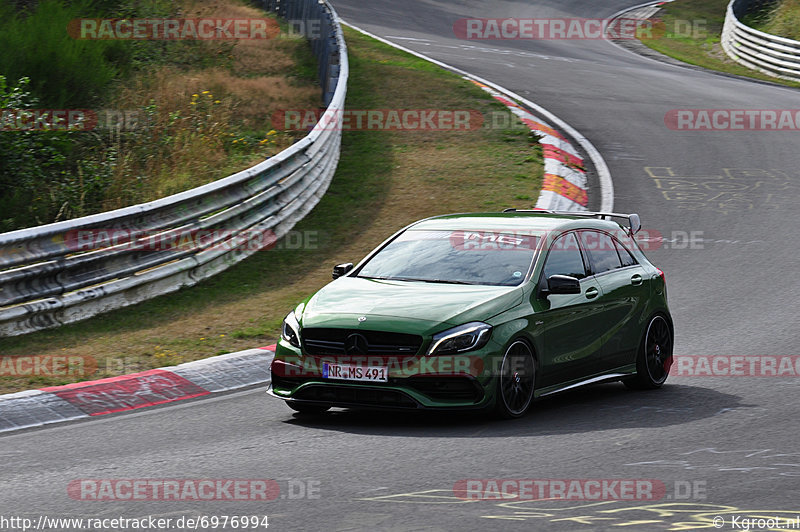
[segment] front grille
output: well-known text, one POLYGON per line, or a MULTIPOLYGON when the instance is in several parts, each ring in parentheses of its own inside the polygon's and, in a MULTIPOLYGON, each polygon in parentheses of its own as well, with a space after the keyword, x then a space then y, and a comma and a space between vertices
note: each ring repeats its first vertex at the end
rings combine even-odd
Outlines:
POLYGON ((297 391, 292 398, 293 399, 323 402, 334 404, 374 406, 401 408, 418 408, 417 404, 410 396, 395 390, 384 390, 373 388, 340 386, 327 384, 323 385, 316 385, 311 384, 297 391))
POLYGON ((394 356, 413 356, 418 352, 422 343, 422 337, 418 335, 378 331, 329 328, 304 328, 301 334, 305 352, 314 356, 345 356, 349 355, 394 356), (359 334, 366 341, 367 353, 353 352, 347 353, 345 347, 348 337, 359 334))

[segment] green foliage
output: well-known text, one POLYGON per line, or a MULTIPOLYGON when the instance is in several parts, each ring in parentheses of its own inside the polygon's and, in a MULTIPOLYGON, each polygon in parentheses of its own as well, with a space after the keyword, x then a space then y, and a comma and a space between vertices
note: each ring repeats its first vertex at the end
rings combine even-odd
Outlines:
POLYGON ((119 66, 128 60, 124 42, 111 40, 82 40, 71 37, 66 29, 71 20, 97 13, 88 0, 65 4, 58 0, 42 0, 34 11, 25 16, 16 11, 5 0, 0 6, 0 49, 14 52, 0 54, 0 72, 9 79, 31 78, 30 91, 42 104, 50 108, 77 108, 89 106, 99 101, 119 71, 119 66))
POLYGON ((20 110, 35 108, 39 103, 28 91, 29 79, 24 77, 14 86, 9 86, 5 77, 0 76, 0 110, 0 120, 0 141, 0 232, 41 224, 87 213, 87 206, 99 201, 110 179, 113 162, 112 154, 98 144, 91 133, 79 131, 14 130, 14 123, 9 121, 9 117, 18 116, 20 110))
MULTIPOLYGON (((36 184, 45 181, 54 167, 63 159, 63 155, 59 152, 57 139, 48 133, 32 132, 0 131, 0 232, 11 230, 33 223, 46 216, 46 209, 36 193, 36 184), (28 207, 21 210, 20 206, 28 207)), ((25 77, 14 87, 8 86, 5 78, 0 75, 0 109, 28 109, 35 105, 35 101, 26 90, 30 81, 25 77)))
POLYGON ((745 23, 767 33, 795 40, 800 40, 800 0, 781 0, 781 1, 764 5, 761 10, 756 11, 745 19, 745 23))

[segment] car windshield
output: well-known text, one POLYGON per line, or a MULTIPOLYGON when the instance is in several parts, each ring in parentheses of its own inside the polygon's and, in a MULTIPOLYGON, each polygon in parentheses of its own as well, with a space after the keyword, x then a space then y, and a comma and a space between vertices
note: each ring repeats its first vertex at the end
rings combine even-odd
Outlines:
POLYGON ((410 230, 401 234, 365 263, 358 273, 358 277, 377 279, 463 284, 514 286, 522 282, 530 267, 539 242, 539 236, 512 231, 490 231, 410 230))

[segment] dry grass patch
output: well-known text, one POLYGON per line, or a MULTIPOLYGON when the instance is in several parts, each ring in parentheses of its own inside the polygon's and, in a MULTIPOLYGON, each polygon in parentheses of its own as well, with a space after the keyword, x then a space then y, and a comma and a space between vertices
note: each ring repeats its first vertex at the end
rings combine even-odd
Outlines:
MULTIPOLYGON (((138 110, 143 128, 123 133, 110 132, 107 148, 114 154, 113 177, 106 191, 102 209, 112 209, 152 200, 196 187, 249 167, 284 149, 301 137, 301 132, 274 132, 271 119, 274 112, 284 109, 316 109, 320 103, 320 88, 315 79, 315 64, 307 42, 282 32, 276 38, 233 41, 198 41, 185 44, 188 64, 173 63, 146 70, 121 83, 116 92, 113 108, 138 110)), ((181 15, 186 17, 243 18, 264 18, 267 14, 255 8, 230 2, 195 1, 182 4, 181 15)))

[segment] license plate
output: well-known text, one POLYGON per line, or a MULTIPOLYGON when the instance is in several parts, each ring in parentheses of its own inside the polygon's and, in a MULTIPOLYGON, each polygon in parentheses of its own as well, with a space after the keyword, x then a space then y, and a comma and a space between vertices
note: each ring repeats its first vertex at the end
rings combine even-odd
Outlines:
POLYGON ((323 363, 323 378, 328 379, 337 379, 353 381, 370 382, 388 382, 388 372, 386 367, 345 365, 341 364, 323 363))

